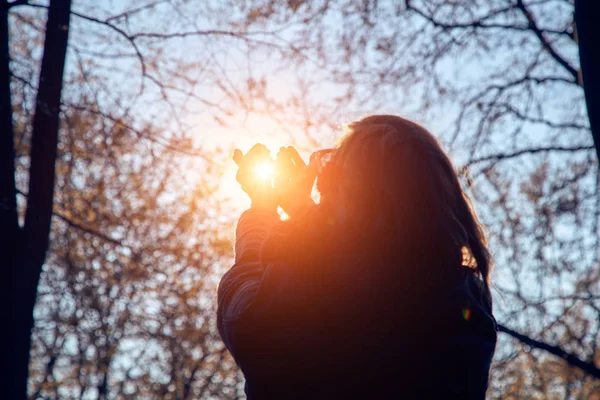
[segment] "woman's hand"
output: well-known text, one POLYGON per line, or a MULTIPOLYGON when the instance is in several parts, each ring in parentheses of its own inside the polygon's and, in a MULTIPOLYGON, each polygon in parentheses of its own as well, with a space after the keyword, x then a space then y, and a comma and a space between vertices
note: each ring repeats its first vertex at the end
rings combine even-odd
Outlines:
POLYGON ((276 212, 278 204, 278 196, 273 187, 271 177, 260 177, 257 173, 257 168, 262 164, 272 164, 274 161, 271 156, 269 151, 265 145, 259 143, 255 145, 244 155, 239 149, 235 149, 233 155, 233 160, 240 167, 236 175, 236 180, 240 183, 242 188, 251 198, 251 208, 276 212))
POLYGON ((314 204, 311 195, 312 188, 317 172, 316 167, 312 162, 307 166, 297 151, 292 145, 287 147, 281 147, 276 160, 276 172, 274 181, 275 187, 279 200, 279 204, 289 217, 293 217, 306 208, 314 204))

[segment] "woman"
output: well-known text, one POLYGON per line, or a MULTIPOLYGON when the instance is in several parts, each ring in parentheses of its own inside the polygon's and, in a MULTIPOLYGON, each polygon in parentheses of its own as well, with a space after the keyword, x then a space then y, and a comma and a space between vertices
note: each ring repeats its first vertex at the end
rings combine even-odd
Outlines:
POLYGON ((294 148, 282 149, 277 158, 279 176, 273 186, 251 179, 251 169, 269 154, 265 147, 257 144, 245 157, 238 150, 234 158, 240 166, 238 180, 252 199, 252 207, 241 216, 237 229, 235 265, 224 276, 219 286, 218 325, 221 336, 246 378, 246 392, 249 399, 437 398, 484 399, 496 340, 496 329, 489 286, 490 260, 482 230, 449 160, 433 136, 421 126, 396 116, 374 115, 349 125, 350 132, 338 148, 327 154, 317 153, 306 168, 294 148), (310 198, 310 188, 318 171, 317 187, 322 197, 316 206, 310 198), (279 204, 291 218, 281 222, 276 212, 279 204))

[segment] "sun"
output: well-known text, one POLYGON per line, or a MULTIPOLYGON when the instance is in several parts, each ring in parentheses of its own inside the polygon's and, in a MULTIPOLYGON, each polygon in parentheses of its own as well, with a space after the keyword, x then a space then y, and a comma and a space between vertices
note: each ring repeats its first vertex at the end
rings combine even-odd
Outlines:
POLYGON ((256 168, 255 172, 258 179, 262 180, 266 180, 272 177, 273 175, 273 165, 270 163, 265 163, 267 162, 263 163, 259 163, 256 167, 256 168))

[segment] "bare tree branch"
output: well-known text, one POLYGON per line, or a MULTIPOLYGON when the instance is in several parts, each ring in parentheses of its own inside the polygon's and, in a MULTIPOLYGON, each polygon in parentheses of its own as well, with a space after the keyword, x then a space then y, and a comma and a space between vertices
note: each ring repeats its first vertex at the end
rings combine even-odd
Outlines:
POLYGON ((491 161, 499 161, 513 158, 525 155, 553 152, 568 152, 589 151, 594 149, 594 145, 585 145, 581 146, 575 146, 571 147, 561 146, 554 146, 534 148, 520 150, 510 153, 503 153, 493 154, 472 159, 467 165, 467 167, 473 165, 484 162, 491 161))
POLYGON ((599 14, 597 4, 595 8, 589 1, 582 1, 576 0, 575 16, 577 24, 577 33, 579 37, 579 49, 582 77, 579 81, 584 87, 588 116, 590 122, 593 140, 596 146, 596 153, 600 164, 600 118, 599 114, 600 106, 600 60, 595 42, 600 31, 597 26, 599 14))
POLYGON ((567 62, 564 58, 560 56, 544 36, 543 32, 541 31, 532 15, 524 4, 522 0, 517 0, 516 5, 522 12, 525 16, 527 20, 529 25, 529 29, 531 29, 543 46, 548 52, 554 60, 558 62, 573 78, 577 83, 579 80, 579 75, 578 71, 567 62))
POLYGON ((29 4, 29 0, 14 0, 16 1, 4 3, 6 4, 4 6, 5 9, 9 9, 13 7, 24 5, 28 5, 29 4))
POLYGON ((600 379, 600 369, 593 364, 593 362, 585 362, 575 355, 564 350, 558 346, 548 344, 531 338, 523 334, 517 332, 503 325, 498 324, 499 331, 508 334, 528 346, 546 351, 556 356, 565 360, 570 365, 580 369, 586 373, 596 378, 600 379))
MULTIPOLYGON (((10 65, 8 15, 8 9, 3 7, 0 11, 0 52, 0 173, 0 238, 4 244, 15 240, 19 229, 16 200, 15 179, 15 153, 14 144, 13 111, 10 82, 10 65)), ((9 244, 9 248, 15 248, 9 244)))

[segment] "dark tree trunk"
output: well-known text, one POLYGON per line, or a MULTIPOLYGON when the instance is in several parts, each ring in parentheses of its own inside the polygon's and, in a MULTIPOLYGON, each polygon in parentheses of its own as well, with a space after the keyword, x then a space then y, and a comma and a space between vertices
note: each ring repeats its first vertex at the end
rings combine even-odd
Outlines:
MULTIPOLYGON (((2 82, 2 172, 2 200, 6 189, 9 206, 7 216, 11 232, 2 225, 2 238, 8 237, 13 245, 8 251, 11 255, 4 269, 10 277, 10 305, 8 325, 12 330, 11 340, 4 344, 8 347, 2 357, 5 370, 4 379, 8 380, 2 388, 2 398, 19 400, 27 398, 27 384, 33 315, 38 283, 48 247, 53 204, 55 177, 55 165, 59 132, 60 102, 67 47, 70 15, 70 0, 52 0, 49 5, 45 39, 32 132, 30 160, 29 183, 25 220, 23 228, 19 228, 16 210, 12 202, 15 197, 14 182, 14 142, 11 118, 5 114, 10 112, 10 90, 7 83, 2 82), (6 161, 4 152, 9 157, 6 161), (5 132, 4 127, 11 129, 5 132)), ((1 33, 3 55, 8 54, 8 39, 6 11, 3 11, 1 33)), ((3 74, 1 79, 8 79, 8 61, 5 56, 2 61, 3 74)))
POLYGON ((582 76, 589 119, 598 161, 600 162, 600 45, 598 41, 600 37, 600 8, 597 1, 587 0, 575 0, 575 18, 582 76))
POLYGON ((0 347, 1 354, 0 359, 1 366, 0 373, 1 391, 10 393, 13 377, 10 373, 13 369, 11 364, 16 331, 13 335, 15 286, 16 276, 14 275, 16 262, 16 251, 20 231, 16 203, 15 176, 15 155, 10 82, 8 12, 8 4, 3 0, 0 7, 0 168, 0 248, 2 249, 0 262, 1 276, 0 298, 2 311, 2 328, 5 332, 0 347))

